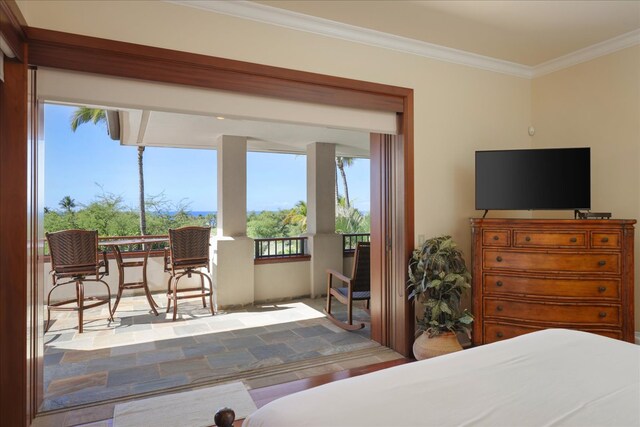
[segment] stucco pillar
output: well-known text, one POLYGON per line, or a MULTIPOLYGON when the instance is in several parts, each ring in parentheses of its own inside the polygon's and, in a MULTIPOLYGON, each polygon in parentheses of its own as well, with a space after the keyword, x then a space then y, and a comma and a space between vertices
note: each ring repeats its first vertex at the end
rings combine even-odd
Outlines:
POLYGON ((341 236, 335 233, 335 145, 328 143, 316 143, 307 145, 307 226, 308 246, 311 257, 310 273, 311 277, 310 297, 316 297, 326 294, 326 270, 329 268, 342 271, 343 257, 341 236))
POLYGON ((246 198, 247 190, 247 175, 246 171, 247 143, 246 137, 230 136, 224 135, 217 140, 217 235, 213 240, 213 260, 212 279, 217 292, 216 304, 222 307, 248 304, 254 302, 254 275, 253 240, 246 236, 247 212, 246 198))

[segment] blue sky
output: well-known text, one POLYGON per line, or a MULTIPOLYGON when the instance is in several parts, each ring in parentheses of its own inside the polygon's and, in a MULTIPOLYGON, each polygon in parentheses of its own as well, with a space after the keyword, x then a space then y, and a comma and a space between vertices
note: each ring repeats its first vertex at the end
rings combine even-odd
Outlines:
MULTIPOLYGON (((69 124, 74 107, 46 104, 45 109, 45 206, 54 209, 58 209, 58 202, 68 194, 80 204, 87 204, 103 191, 121 196, 127 206, 136 207, 138 198, 137 152, 135 147, 123 146, 107 137, 105 125, 86 124, 79 127, 75 133, 71 131, 69 124)), ((164 193, 164 198, 175 204, 184 199, 193 211, 213 211, 217 210, 216 189, 217 181, 216 150, 202 150, 147 147, 144 154, 145 192, 148 196, 164 193)), ((302 155, 289 155, 265 153, 248 153, 247 164, 247 210, 272 210, 293 207, 298 200, 306 200, 306 157, 302 155)), ((346 169, 352 203, 360 210, 369 211, 369 159, 358 159, 352 167, 346 169)))

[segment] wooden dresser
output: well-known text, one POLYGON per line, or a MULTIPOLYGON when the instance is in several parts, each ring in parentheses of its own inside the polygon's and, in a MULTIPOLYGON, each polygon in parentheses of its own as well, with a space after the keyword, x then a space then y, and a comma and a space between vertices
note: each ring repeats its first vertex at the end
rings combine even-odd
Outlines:
POLYGON ((634 280, 634 220, 532 220, 510 219, 471 219, 472 231, 472 286, 474 323, 473 342, 477 345, 498 341, 542 329, 554 327, 583 330, 634 343, 634 311, 633 302, 634 280))

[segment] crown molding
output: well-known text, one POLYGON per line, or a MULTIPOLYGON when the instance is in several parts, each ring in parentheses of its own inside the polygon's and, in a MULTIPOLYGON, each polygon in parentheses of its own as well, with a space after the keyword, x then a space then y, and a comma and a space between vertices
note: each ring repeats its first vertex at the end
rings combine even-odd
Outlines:
POLYGON ((533 67, 532 77, 538 77, 600 57, 635 45, 640 44, 640 28, 613 38, 582 49, 543 63, 533 67))
POLYGON ((532 75, 531 67, 451 48, 364 28, 268 6, 244 0, 230 1, 204 0, 165 0, 170 3, 191 7, 278 26, 344 40, 397 51, 486 70, 530 79, 532 75))
POLYGON ((213 0, 164 0, 170 3, 199 9, 320 35, 411 54, 428 58, 529 79, 541 76, 597 58, 640 43, 640 30, 635 30, 535 66, 529 66, 430 43, 351 25, 264 5, 246 0, 225 1, 213 0))

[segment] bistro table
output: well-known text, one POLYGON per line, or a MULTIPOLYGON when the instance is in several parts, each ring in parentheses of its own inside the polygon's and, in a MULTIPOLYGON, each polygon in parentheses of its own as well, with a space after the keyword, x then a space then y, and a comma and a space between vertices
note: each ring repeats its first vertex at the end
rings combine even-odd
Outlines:
POLYGON ((120 301, 123 291, 129 289, 144 289, 145 294, 152 311, 157 317, 158 313, 156 308, 159 307, 153 298, 148 287, 147 276, 147 267, 149 255, 153 244, 168 242, 169 240, 168 236, 138 236, 140 237, 115 238, 103 238, 99 239, 99 245, 105 247, 111 247, 114 253, 119 272, 119 283, 117 297, 111 314, 114 314, 120 301), (143 261, 124 261, 122 255, 121 246, 131 246, 133 245, 142 245, 143 249, 142 253, 143 261), (142 281, 138 282, 125 282, 125 269, 130 267, 142 267, 142 281))

